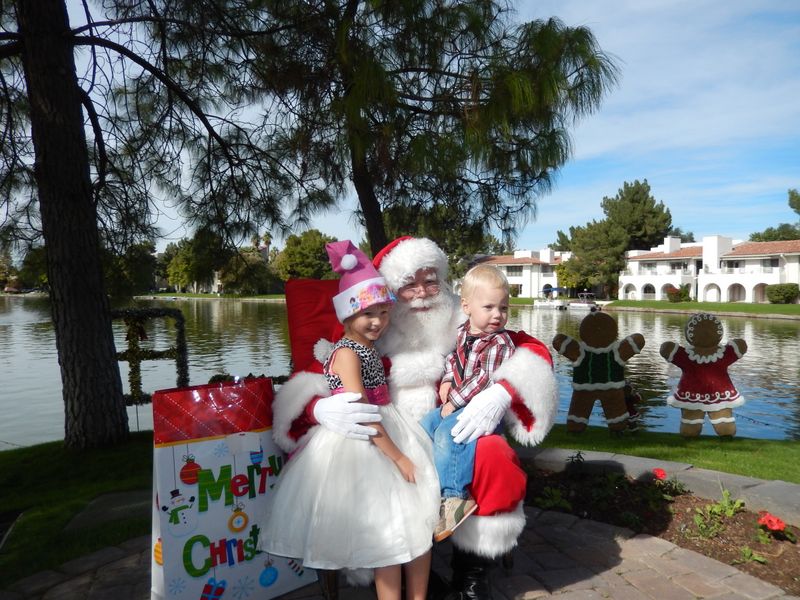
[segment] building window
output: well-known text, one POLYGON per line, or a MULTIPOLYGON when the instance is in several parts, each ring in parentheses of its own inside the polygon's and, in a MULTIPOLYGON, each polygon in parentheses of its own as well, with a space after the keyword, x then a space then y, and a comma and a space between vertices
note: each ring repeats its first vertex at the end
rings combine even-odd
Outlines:
POLYGON ((523 272, 523 270, 522 266, 507 266, 505 269, 507 275, 510 276, 521 276, 523 272))
POLYGON ((670 265, 670 269, 673 273, 677 273, 681 272, 686 268, 686 264, 682 262, 671 262, 670 265))
POLYGON ((779 258, 775 257, 777 258, 772 258, 762 259, 761 263, 763 267, 770 267, 777 268, 779 265, 779 258))
POLYGON ((543 264, 541 266, 541 273, 544 274, 552 274, 553 272, 553 268, 551 265, 543 264))

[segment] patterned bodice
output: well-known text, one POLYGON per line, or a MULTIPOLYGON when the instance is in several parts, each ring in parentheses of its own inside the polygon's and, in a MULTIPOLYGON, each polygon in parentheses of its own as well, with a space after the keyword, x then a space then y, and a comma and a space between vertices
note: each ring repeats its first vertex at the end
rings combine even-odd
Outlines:
POLYGON ((338 375, 330 371, 330 366, 336 351, 340 348, 347 348, 355 352, 361 362, 361 375, 363 384, 369 395, 371 390, 381 388, 379 395, 380 400, 376 402, 373 398, 369 398, 370 402, 376 404, 385 404, 383 397, 386 392, 386 378, 383 364, 375 348, 370 348, 343 336, 334 346, 331 353, 324 364, 323 370, 330 389, 336 391, 343 387, 342 382, 338 375))

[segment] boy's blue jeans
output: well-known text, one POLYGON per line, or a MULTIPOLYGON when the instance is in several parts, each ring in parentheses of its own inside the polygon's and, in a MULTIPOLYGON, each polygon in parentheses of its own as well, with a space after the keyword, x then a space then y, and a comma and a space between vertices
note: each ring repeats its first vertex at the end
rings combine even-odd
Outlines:
POLYGON ((433 441, 434 463, 438 473, 442 497, 468 498, 467 486, 472 482, 473 477, 475 450, 477 440, 464 444, 455 443, 451 434, 451 429, 455 426, 458 416, 463 409, 458 409, 446 417, 441 417, 441 406, 428 413, 420 420, 420 424, 433 441))

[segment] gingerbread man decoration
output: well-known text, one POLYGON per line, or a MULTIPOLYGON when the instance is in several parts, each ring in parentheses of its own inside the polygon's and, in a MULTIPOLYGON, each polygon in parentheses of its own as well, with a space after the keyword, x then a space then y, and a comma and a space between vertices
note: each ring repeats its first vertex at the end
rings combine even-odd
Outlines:
POLYGON ((645 343, 644 337, 638 333, 632 334, 619 341, 617 321, 607 314, 599 311, 593 311, 582 320, 579 329, 579 341, 564 334, 558 334, 553 338, 552 345, 557 352, 573 362, 573 390, 567 420, 567 431, 578 433, 584 431, 596 400, 600 401, 610 432, 620 433, 628 427, 629 413, 626 406, 624 389, 626 384, 624 369, 626 362, 641 351, 645 343))
POLYGON ((735 388, 728 374, 728 367, 747 352, 747 343, 741 339, 733 339, 724 345, 720 345, 723 335, 723 325, 716 316, 708 313, 696 313, 690 317, 685 328, 685 337, 689 344, 685 348, 673 342, 664 342, 660 348, 660 353, 664 359, 678 367, 682 372, 677 389, 667 400, 668 405, 681 409, 680 434, 685 437, 695 437, 700 435, 706 414, 718 436, 733 436, 737 431, 732 409, 741 406, 745 401, 735 388))

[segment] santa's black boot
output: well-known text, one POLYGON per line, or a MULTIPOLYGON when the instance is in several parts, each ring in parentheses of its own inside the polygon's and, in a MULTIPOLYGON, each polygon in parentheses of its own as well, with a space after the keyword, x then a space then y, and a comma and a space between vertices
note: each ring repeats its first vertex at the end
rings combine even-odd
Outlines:
POLYGON ((428 587, 426 596, 426 600, 447 600, 449 594, 451 589, 447 581, 443 578, 435 571, 431 568, 429 579, 428 587))
POLYGON ((496 565, 494 560, 461 550, 454 546, 452 554, 451 563, 453 573, 452 584, 452 593, 448 596, 448 600, 492 600, 489 576, 491 569, 496 565))

